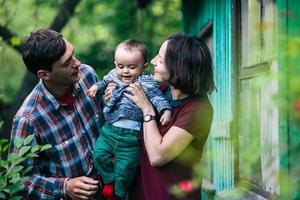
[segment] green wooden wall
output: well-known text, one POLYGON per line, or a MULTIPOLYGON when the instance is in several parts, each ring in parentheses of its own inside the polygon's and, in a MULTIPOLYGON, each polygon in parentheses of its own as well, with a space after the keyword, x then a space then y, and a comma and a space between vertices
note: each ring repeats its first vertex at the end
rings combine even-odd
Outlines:
POLYGON ((208 23, 213 20, 214 2, 216 1, 212 0, 210 1, 200 0, 183 0, 182 3, 182 12, 183 16, 182 21, 182 28, 185 33, 188 33, 194 35, 198 35, 201 30, 203 30, 208 23))
POLYGON ((230 127, 232 120, 232 43, 231 39, 232 35, 231 21, 232 11, 231 0, 212 0, 208 1, 200 0, 182 0, 182 6, 183 20, 182 25, 183 31, 188 34, 201 36, 201 33, 206 29, 208 25, 212 25, 212 34, 211 38, 212 42, 212 52, 214 67, 214 72, 217 91, 212 94, 211 98, 214 109, 214 117, 209 140, 206 145, 207 147, 208 155, 207 159, 210 159, 211 174, 210 181, 212 181, 217 192, 233 187, 234 183, 234 166, 233 168, 234 158, 233 154, 234 150, 230 127))

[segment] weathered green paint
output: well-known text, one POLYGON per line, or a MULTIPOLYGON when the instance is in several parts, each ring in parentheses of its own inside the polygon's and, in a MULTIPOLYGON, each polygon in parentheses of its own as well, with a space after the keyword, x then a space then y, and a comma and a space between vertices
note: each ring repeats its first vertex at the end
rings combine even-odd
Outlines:
MULTIPOLYGON (((278 58, 279 80, 279 87, 280 117, 279 121, 280 125, 280 171, 281 175, 280 180, 280 199, 300 199, 300 158, 299 154, 300 146, 300 111, 297 113, 294 106, 296 100, 300 100, 300 27, 300 1, 296 0, 277 0, 278 30, 278 58)), ((233 110, 232 105, 233 84, 232 75, 234 71, 232 67, 232 54, 233 50, 232 43, 232 24, 235 21, 232 19, 233 11, 232 0, 212 0, 208 1, 200 0, 183 0, 182 5, 183 21, 182 25, 183 31, 192 35, 198 35, 209 23, 213 23, 213 59, 215 67, 215 78, 218 90, 212 97, 215 113, 211 135, 212 151, 218 153, 223 146, 216 144, 232 139, 230 125, 233 110)), ((259 67, 255 67, 239 70, 240 78, 250 78, 257 73, 264 73, 269 71, 267 62, 265 69, 261 62, 259 67)), ((217 173, 222 171, 220 164, 213 160, 213 166, 215 167, 212 171, 217 192, 227 187, 218 185, 224 183, 223 175, 217 173)), ((224 153, 229 156, 229 151, 224 153)), ((230 172, 228 167, 227 172, 230 172)))
POLYGON ((198 35, 209 22, 213 19, 214 5, 214 0, 209 1, 201 0, 183 0, 182 3, 182 12, 183 16, 182 21, 182 28, 184 32, 193 35, 198 35))
POLYGON ((299 57, 300 53, 300 1, 296 0, 277 0, 278 16, 279 41, 278 43, 280 84, 280 93, 282 108, 283 108, 280 113, 280 150, 281 184, 280 183, 281 191, 281 199, 300 199, 300 158, 299 154, 300 146, 300 125, 299 127, 300 119, 296 115, 297 113, 294 107, 295 101, 300 99, 300 65, 299 67, 300 59, 299 57))
POLYGON ((213 28, 213 33, 212 37, 213 45, 213 57, 215 81, 217 86, 218 92, 214 92, 211 97, 214 109, 214 118, 211 133, 209 149, 208 151, 213 152, 210 157, 212 163, 212 176, 211 178, 215 186, 217 192, 226 189, 233 187, 234 183, 233 152, 233 147, 230 128, 230 124, 232 120, 232 48, 232 43, 231 39, 232 35, 232 0, 212 0, 208 1, 200 0, 182 0, 183 26, 183 31, 192 35, 200 35, 209 24, 212 24, 213 28))

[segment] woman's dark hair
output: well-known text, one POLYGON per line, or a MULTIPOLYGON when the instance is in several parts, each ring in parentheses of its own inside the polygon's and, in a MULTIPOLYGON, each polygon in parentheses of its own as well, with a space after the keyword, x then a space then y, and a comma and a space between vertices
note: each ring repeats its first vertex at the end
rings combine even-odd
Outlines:
POLYGON ((52 71, 52 65, 65 53, 66 49, 66 45, 62 35, 55 31, 48 29, 40 29, 34 32, 31 32, 30 36, 26 37, 21 44, 21 49, 23 60, 28 70, 37 76, 37 71, 43 69, 43 70, 52 71))
POLYGON ((215 86, 213 76, 213 70, 211 57, 210 52, 207 46, 204 41, 194 36, 189 36, 181 33, 177 33, 167 38, 167 46, 165 58, 165 64, 167 69, 170 73, 170 78, 169 82, 174 88, 179 89, 183 92, 190 95, 193 94, 200 94, 202 95, 210 93, 215 89, 215 86))

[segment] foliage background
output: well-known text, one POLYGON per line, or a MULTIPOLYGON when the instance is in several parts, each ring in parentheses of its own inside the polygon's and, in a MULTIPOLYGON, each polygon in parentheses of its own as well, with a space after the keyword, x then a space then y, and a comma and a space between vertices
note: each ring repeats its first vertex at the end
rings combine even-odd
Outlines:
MULTIPOLYGON (((127 1, 117 0, 73 0, 73 3, 78 2, 73 13, 61 32, 75 46, 75 54, 81 61, 94 67, 100 78, 110 69, 113 67, 114 49, 117 43, 128 38, 133 38, 141 40, 148 46, 149 54, 148 63, 158 50, 160 45, 168 35, 180 31, 180 22, 181 17, 180 6, 180 0, 163 0, 165 1, 152 0, 145 8, 141 9, 137 4, 139 2, 148 2, 131 0, 127 1)), ((50 27, 59 11, 62 4, 68 2, 72 2, 72 0, 53 0, 49 1, 45 0, 0 0, 0 26, 16 34, 7 41, 0 35, 0 62, 1 66, 0 73, 0 121, 3 120, 4 124, 3 132, 0 136, 7 137, 10 125, 11 116, 16 112, 16 108, 7 110, 8 107, 19 107, 23 97, 20 93, 25 90, 23 80, 26 74, 26 70, 19 52, 16 51, 23 37, 28 35, 30 32, 42 27, 50 27), (9 120, 4 118, 8 116, 9 120)), ((150 66, 147 70, 151 70, 150 66)))

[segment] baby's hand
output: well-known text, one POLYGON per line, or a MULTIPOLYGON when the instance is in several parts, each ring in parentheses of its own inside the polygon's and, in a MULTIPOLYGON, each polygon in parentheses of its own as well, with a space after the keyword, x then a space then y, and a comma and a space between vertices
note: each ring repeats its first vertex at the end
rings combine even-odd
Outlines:
POLYGON ((95 97, 97 93, 98 89, 97 85, 93 84, 95 85, 93 85, 88 89, 87 94, 89 97, 94 98, 95 98, 95 97))
POLYGON ((110 99, 111 98, 113 89, 118 85, 114 82, 110 82, 107 86, 103 96, 104 102, 107 103, 110 99))
POLYGON ((160 119, 160 123, 163 125, 166 125, 170 122, 171 118, 171 111, 169 110, 165 110, 162 115, 160 119))

